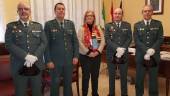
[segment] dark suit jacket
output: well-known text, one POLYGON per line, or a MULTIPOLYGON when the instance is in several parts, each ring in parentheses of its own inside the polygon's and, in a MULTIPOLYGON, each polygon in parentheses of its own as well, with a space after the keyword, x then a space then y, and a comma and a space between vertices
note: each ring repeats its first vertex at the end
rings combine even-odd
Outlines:
POLYGON ((40 24, 36 22, 31 21, 30 20, 29 25, 26 29, 24 26, 21 22, 22 21, 14 21, 16 22, 12 22, 8 24, 7 23, 7 27, 5 35, 5 41, 6 47, 8 50, 11 56, 10 55, 12 74, 15 74, 24 64, 26 55, 29 53, 38 57, 38 62, 36 62, 36 64, 40 70, 43 70, 45 67, 43 60, 43 56, 45 49, 45 48, 47 44, 47 40, 41 24, 40 24))
POLYGON ((134 25, 134 37, 136 48, 136 57, 137 63, 143 63, 144 58, 144 54, 145 55, 147 50, 150 48, 156 49, 155 50, 155 54, 153 56, 157 63, 159 63, 160 59, 160 45, 162 44, 163 40, 163 28, 161 22, 157 20, 152 19, 150 23, 150 25, 148 29, 143 20, 138 22, 134 25))

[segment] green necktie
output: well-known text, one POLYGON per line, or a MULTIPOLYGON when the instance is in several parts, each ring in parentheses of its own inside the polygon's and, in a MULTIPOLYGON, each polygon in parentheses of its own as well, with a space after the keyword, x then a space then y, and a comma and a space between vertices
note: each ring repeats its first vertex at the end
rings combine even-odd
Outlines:
POLYGON ((150 23, 149 25, 149 21, 147 21, 146 26, 148 26, 149 28, 150 23))
POLYGON ((63 24, 63 22, 60 22, 60 28, 63 29, 64 29, 63 24))
POLYGON ((117 23, 117 27, 119 28, 120 27, 120 23, 117 23))
POLYGON ((28 24, 26 23, 24 23, 24 27, 28 27, 28 24))

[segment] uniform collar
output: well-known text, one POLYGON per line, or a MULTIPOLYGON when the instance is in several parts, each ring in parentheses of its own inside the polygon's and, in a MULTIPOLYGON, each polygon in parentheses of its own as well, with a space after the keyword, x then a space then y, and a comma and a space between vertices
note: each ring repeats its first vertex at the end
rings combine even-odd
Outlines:
POLYGON ((64 18, 63 21, 58 20, 56 17, 57 24, 58 23, 60 26, 61 22, 63 23, 62 27, 63 26, 64 27, 64 18))
POLYGON ((24 27, 26 25, 23 23, 27 23, 28 26, 30 22, 29 20, 26 22, 20 19, 20 20, 24 27))
POLYGON ((123 21, 118 22, 114 21, 114 22, 117 26, 119 23, 119 28, 121 26, 122 22, 123 21))
POLYGON ((144 19, 144 23, 146 26, 148 21, 149 22, 149 26, 151 22, 151 19, 147 20, 144 19))

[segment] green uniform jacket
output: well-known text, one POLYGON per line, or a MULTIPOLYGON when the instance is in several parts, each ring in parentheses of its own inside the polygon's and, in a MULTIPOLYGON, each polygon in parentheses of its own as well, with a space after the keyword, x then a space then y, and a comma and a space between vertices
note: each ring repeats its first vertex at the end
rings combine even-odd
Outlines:
POLYGON ((123 21, 122 20, 121 25, 119 29, 116 24, 113 22, 109 23, 105 25, 105 33, 106 49, 106 53, 107 59, 108 61, 112 61, 113 57, 116 52, 116 50, 118 47, 122 47, 126 49, 125 55, 126 61, 128 58, 128 47, 130 44, 132 40, 132 36, 131 25, 127 22, 123 21))
POLYGON ((144 55, 146 54, 147 49, 152 48, 155 50, 155 54, 153 56, 155 59, 157 63, 158 64, 160 60, 160 45, 162 44, 163 40, 163 28, 161 22, 157 20, 153 20, 153 18, 150 23, 149 30, 147 28, 143 20, 138 22, 134 25, 134 37, 136 48, 136 57, 137 63, 138 63, 142 64, 144 59, 144 55))
POLYGON ((22 21, 14 21, 16 22, 12 22, 8 24, 7 23, 7 27, 5 35, 5 41, 6 47, 8 50, 10 54, 10 55, 12 74, 15 74, 23 65, 24 67, 25 58, 28 53, 32 54, 33 55, 37 56, 38 60, 38 62, 36 62, 36 64, 40 70, 43 70, 45 67, 43 60, 43 56, 45 49, 45 48, 47 44, 47 40, 41 24, 40 24, 36 22, 30 21, 28 27, 24 27, 24 25, 20 22, 22 21))
POLYGON ((72 60, 75 56, 76 57, 78 58, 79 52, 79 48, 78 41, 76 33, 75 27, 72 21, 68 20, 64 20, 64 29, 62 30, 59 24, 56 19, 52 20, 51 20, 45 23, 45 27, 44 29, 46 33, 48 41, 48 46, 45 53, 45 57, 46 63, 51 62, 51 61, 57 66, 61 68, 61 66, 72 66, 72 60))

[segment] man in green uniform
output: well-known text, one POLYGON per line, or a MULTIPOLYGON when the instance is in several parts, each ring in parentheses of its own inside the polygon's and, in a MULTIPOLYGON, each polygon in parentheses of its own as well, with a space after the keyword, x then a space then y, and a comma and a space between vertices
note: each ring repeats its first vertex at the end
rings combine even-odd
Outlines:
POLYGON ((116 58, 123 58, 123 60, 122 64, 118 64, 118 66, 120 70, 121 88, 121 96, 126 96, 128 95, 127 90, 127 78, 128 60, 128 47, 130 44, 132 39, 132 35, 131 26, 128 22, 122 21, 123 14, 123 10, 120 8, 116 8, 113 13, 114 19, 114 21, 110 23, 106 24, 105 28, 105 32, 106 50, 106 57, 108 66, 109 76, 109 96, 115 96, 115 76, 116 64, 114 64, 113 60, 116 58))
POLYGON ((46 33, 48 40, 48 45, 47 49, 45 53, 45 58, 47 65, 47 66, 50 70, 50 74, 52 79, 51 85, 50 96, 59 96, 59 86, 61 82, 60 78, 63 77, 63 82, 64 92, 64 96, 72 96, 72 86, 71 88, 72 79, 73 65, 77 64, 78 62, 78 58, 79 50, 78 41, 76 33, 75 27, 72 21, 64 19, 65 13, 65 7, 63 3, 57 3, 55 6, 54 10, 56 17, 56 18, 45 23, 45 27, 44 29, 46 33))
MULTIPOLYGON (((15 92, 16 96, 27 96, 26 93, 28 85, 28 81, 32 90, 32 96, 42 96, 41 87, 42 83, 41 82, 41 73, 42 75, 41 69, 42 71, 45 67, 45 65, 43 63, 43 55, 47 44, 47 40, 41 24, 29 20, 31 12, 31 10, 29 4, 25 2, 20 2, 17 7, 17 11, 19 15, 19 20, 11 23, 7 24, 7 27, 5 35, 5 41, 6 47, 8 50, 10 54, 11 66, 11 73, 13 77, 15 88, 15 92), (19 72, 23 67, 24 66, 29 69, 34 66, 38 67, 38 71, 39 70, 41 71, 37 74, 34 74, 34 76, 30 76, 20 75, 19 72)), ((23 71, 25 71, 24 68, 23 71)))
POLYGON ((152 19, 153 10, 152 6, 148 5, 145 5, 142 10, 143 20, 142 20, 138 22, 134 25, 134 36, 136 48, 136 86, 136 96, 143 96, 144 92, 144 77, 146 69, 147 69, 149 77, 149 96, 158 96, 158 83, 157 78, 159 65, 160 59, 160 46, 163 40, 163 28, 161 22, 157 20, 152 19), (148 64, 152 64, 150 66, 144 63, 144 61, 153 61, 148 64))

